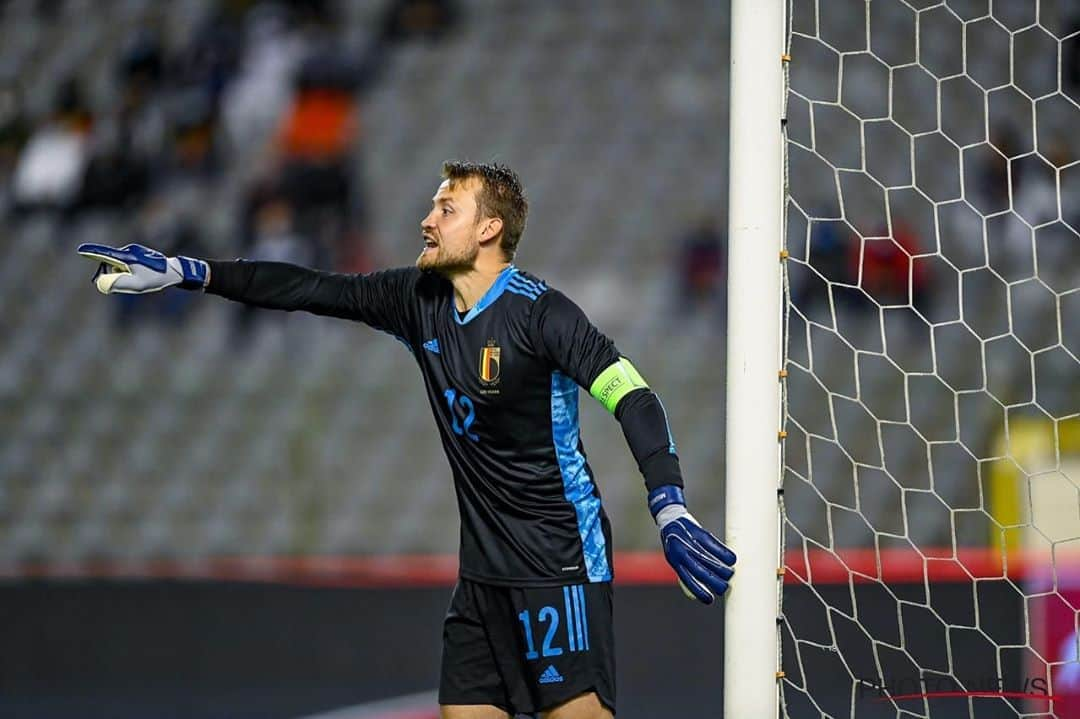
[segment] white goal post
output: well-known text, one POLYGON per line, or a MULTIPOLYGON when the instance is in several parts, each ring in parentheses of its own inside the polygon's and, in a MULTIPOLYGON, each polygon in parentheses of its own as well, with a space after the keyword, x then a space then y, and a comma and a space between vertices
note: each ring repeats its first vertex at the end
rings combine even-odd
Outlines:
POLYGON ((780 390, 782 311, 781 257, 784 190, 782 185, 784 144, 781 124, 784 95, 783 53, 785 29, 783 0, 733 0, 731 7, 730 151, 728 269, 726 475, 725 540, 738 557, 734 582, 725 599, 724 684, 724 717, 766 719, 778 715, 778 652, 777 629, 780 556, 778 494, 780 479, 780 390))

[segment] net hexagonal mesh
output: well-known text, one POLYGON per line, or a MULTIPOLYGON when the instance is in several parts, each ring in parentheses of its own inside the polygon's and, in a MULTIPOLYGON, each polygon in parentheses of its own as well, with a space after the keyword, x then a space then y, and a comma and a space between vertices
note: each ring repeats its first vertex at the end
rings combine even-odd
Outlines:
POLYGON ((786 574, 780 630, 783 657, 782 708, 789 717, 1080 717, 1080 665, 1076 648, 1080 596, 1080 284, 1080 5, 1032 1, 798 0, 789 7, 787 124, 785 395, 783 517, 786 574))

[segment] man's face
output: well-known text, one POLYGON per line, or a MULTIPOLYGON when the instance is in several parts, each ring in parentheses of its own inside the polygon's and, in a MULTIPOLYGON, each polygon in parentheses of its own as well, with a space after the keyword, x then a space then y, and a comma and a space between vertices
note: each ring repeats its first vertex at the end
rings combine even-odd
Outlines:
POLYGON ((473 177, 458 182, 451 189, 450 180, 444 180, 433 198, 432 211, 420 222, 425 246, 415 262, 420 270, 436 270, 446 273, 471 269, 479 253, 480 228, 477 215, 476 192, 481 188, 481 182, 473 177))

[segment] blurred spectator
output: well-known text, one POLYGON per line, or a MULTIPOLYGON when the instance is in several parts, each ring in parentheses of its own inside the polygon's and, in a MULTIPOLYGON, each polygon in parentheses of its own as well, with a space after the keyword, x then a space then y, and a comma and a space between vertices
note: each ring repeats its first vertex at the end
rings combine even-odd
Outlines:
POLYGON ((287 9, 294 24, 303 25, 307 24, 328 25, 332 24, 335 20, 332 3, 328 0, 277 0, 281 5, 287 9))
POLYGON ((102 207, 123 208, 144 198, 153 166, 162 151, 166 123, 160 97, 163 61, 161 43, 156 33, 142 31, 135 34, 118 62, 116 76, 120 84, 120 103, 110 116, 102 119, 95 131, 94 152, 87 170, 79 203, 81 207, 102 207))
POLYGON ((855 275, 851 273, 847 264, 851 249, 856 243, 857 238, 847 224, 839 221, 815 221, 810 239, 809 262, 828 282, 853 283, 855 275))
POLYGON ((926 306, 929 277, 926 262, 912 262, 912 256, 921 253, 919 238, 910 227, 901 222, 895 222, 891 239, 887 228, 882 228, 877 238, 865 239, 862 243, 861 253, 857 245, 850 252, 850 274, 857 278, 861 269, 860 287, 879 305, 913 305, 922 308, 926 306))
POLYGON ((79 208, 123 208, 143 197, 147 186, 150 159, 160 153, 165 121, 159 107, 151 101, 161 78, 162 59, 160 46, 156 37, 148 33, 138 33, 132 39, 118 64, 116 76, 120 84, 120 102, 113 112, 104 116, 96 123, 92 150, 78 202, 79 208))
MULTIPOLYGON (((1013 214, 1006 226, 1003 243, 993 247, 995 267, 1032 267, 1032 228, 1059 220, 1059 196, 1056 173, 1039 155, 1029 154, 1013 162, 1014 172, 1019 172, 1026 179, 1018 188, 1014 183, 1012 198, 1013 214)), ((1057 168, 1067 164, 1070 154, 1067 146, 1057 142, 1044 150, 1047 160, 1057 168)), ((1068 213, 1070 206, 1062 196, 1061 211, 1068 213)), ((1048 242, 1041 247, 1042 253, 1049 250, 1048 242)), ((1046 260, 1040 257, 1040 263, 1046 260)))
POLYGON ((73 206, 79 195, 90 152, 90 136, 93 125, 93 118, 74 79, 69 79, 60 88, 54 110, 49 120, 35 130, 19 155, 12 182, 13 200, 18 209, 35 209, 44 208, 67 209, 73 206))
MULTIPOLYGON (((802 310, 808 310, 817 305, 827 305, 829 301, 828 283, 854 284, 854 277, 851 273, 849 258, 852 246, 857 247, 857 239, 847 224, 840 220, 832 221, 817 220, 812 223, 807 261, 812 270, 807 273, 792 272, 791 301, 802 310)), ((825 210, 817 210, 817 216, 829 216, 825 210)))
POLYGON ((162 100, 163 77, 165 60, 160 38, 156 33, 143 32, 136 35, 124 52, 118 65, 116 76, 120 84, 120 101, 117 116, 117 132, 135 155, 147 159, 155 157, 162 152, 167 123, 162 100))
POLYGON ((1075 100, 1080 96, 1080 37, 1077 33, 1080 28, 1080 9, 1074 6, 1067 9, 1062 8, 1061 12, 1066 16, 1066 23, 1062 34, 1066 36, 1062 43, 1062 73, 1065 89, 1075 100))
POLYGON ((722 308, 725 289, 725 244, 724 237, 711 217, 704 217, 685 233, 679 241, 679 289, 680 303, 677 316, 690 315, 707 310, 722 308))
POLYGON ((1027 222, 1033 226, 1049 222, 1058 218, 1058 191, 1055 173, 1046 161, 1055 167, 1061 167, 1068 164, 1070 152, 1067 145, 1058 142, 1040 150, 1045 156, 1045 160, 1034 154, 1022 157, 1013 163, 1026 179, 1018 188, 1014 182, 1013 195, 1013 209, 1027 222))
POLYGON ((163 162, 162 169, 165 181, 192 180, 200 183, 215 176, 221 168, 215 139, 216 133, 215 116, 211 98, 202 90, 194 88, 176 95, 172 104, 171 118, 172 126, 163 162))
POLYGON ((292 91, 292 78, 307 50, 307 39, 297 28, 290 27, 284 13, 271 7, 259 9, 248 18, 245 29, 245 49, 239 61, 237 76, 227 88, 222 101, 222 114, 230 144, 235 147, 242 147, 251 142, 261 143, 273 132, 275 125, 288 106, 292 91))
POLYGON ((1014 132, 1011 128, 1005 128, 990 137, 990 144, 997 152, 987 153, 984 163, 979 172, 978 189, 986 202, 986 207, 992 211, 999 211, 1009 206, 1010 171, 1012 172, 1013 192, 1018 190, 1022 179, 1019 165, 1010 170, 1010 159, 1019 155, 1018 142, 1014 132))
POLYGON ((323 51, 312 55, 304 61, 297 75, 295 93, 291 105, 284 114, 276 138, 277 180, 281 193, 294 209, 299 230, 321 246, 320 255, 336 265, 357 254, 356 239, 362 238, 366 220, 366 204, 354 182, 358 160, 359 124, 356 99, 357 67, 346 57, 333 51, 323 51), (353 241, 351 246, 345 246, 346 237, 353 241))
POLYGON ((77 209, 105 208, 120 209, 143 198, 147 183, 147 169, 145 163, 133 154, 128 138, 119 137, 114 140, 114 144, 99 147, 88 163, 81 189, 76 204, 77 209))
POLYGON ((451 0, 394 0, 388 7, 384 16, 381 37, 383 41, 391 44, 416 38, 432 41, 441 40, 457 23, 459 13, 456 3, 451 0))
POLYGON ((358 128, 358 120, 352 95, 352 79, 345 64, 337 57, 317 54, 304 63, 297 78, 296 94, 283 119, 278 136, 278 146, 283 160, 282 179, 284 191, 297 207, 326 205, 345 210, 349 200, 349 164, 358 128))
MULTIPOLYGON (((249 209, 250 230, 244 255, 253 260, 284 262, 316 267, 320 263, 318 246, 297 230, 294 209, 288 200, 270 187, 255 194, 249 209)), ((265 316, 271 321, 284 322, 284 318, 274 317, 274 313, 265 313, 249 305, 242 305, 238 308, 236 340, 244 341, 251 330, 256 317, 265 316)))
POLYGON ((274 197, 259 207, 255 214, 253 242, 249 255, 251 259, 258 260, 290 263, 310 266, 313 262, 316 252, 311 242, 296 230, 293 206, 284 197, 274 197))
POLYGON ((154 32, 142 31, 132 37, 117 64, 115 76, 119 83, 120 100, 113 112, 102 118, 95 129, 93 156, 89 162, 79 204, 82 208, 123 208, 142 200, 163 151, 167 124, 161 95, 164 61, 160 38, 154 32))
POLYGON ((201 90, 211 109, 211 114, 216 115, 221 94, 236 71, 243 46, 242 25, 245 13, 251 3, 244 0, 229 0, 222 3, 203 20, 193 31, 187 44, 169 60, 167 71, 169 83, 176 88, 186 90, 201 90))
POLYGON ((14 90, 0 90, 0 216, 6 210, 11 200, 11 179, 17 164, 19 156, 29 137, 30 131, 20 112, 19 101, 14 90))

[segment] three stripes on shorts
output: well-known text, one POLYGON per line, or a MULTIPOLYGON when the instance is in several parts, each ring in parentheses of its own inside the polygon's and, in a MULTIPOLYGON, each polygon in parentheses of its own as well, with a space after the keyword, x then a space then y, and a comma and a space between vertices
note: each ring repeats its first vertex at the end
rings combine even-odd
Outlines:
POLYGON ((565 605, 565 615, 567 623, 570 651, 588 651, 589 647, 588 628, 585 604, 585 594, 582 585, 563 586, 565 605))

